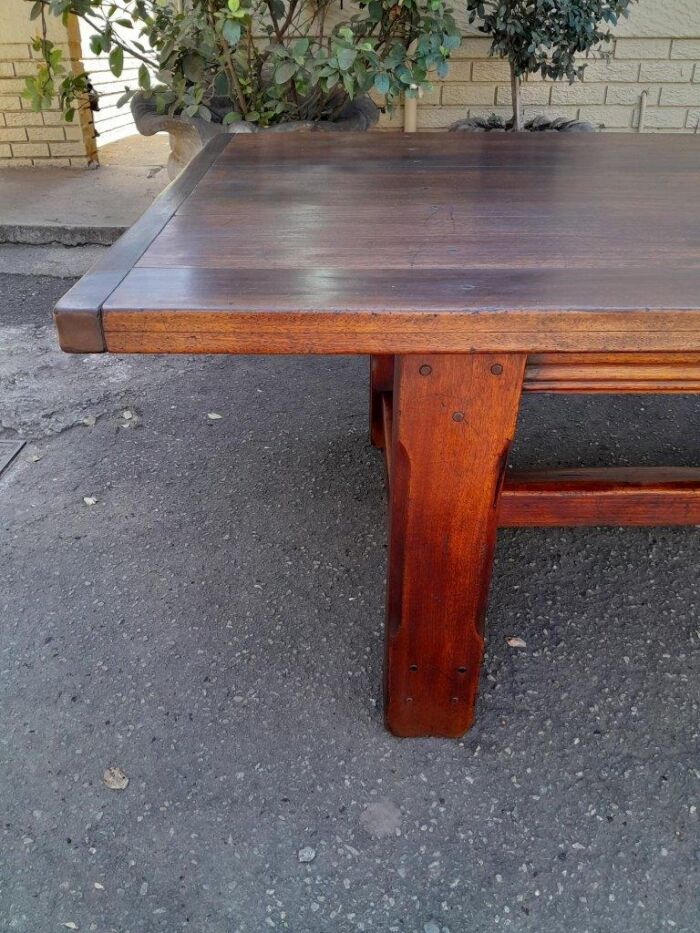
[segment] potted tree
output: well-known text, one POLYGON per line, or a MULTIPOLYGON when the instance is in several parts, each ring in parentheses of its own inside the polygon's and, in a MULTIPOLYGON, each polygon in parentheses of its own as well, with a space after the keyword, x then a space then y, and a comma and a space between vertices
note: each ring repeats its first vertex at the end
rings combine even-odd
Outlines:
POLYGON ((622 16, 628 16, 628 8, 634 0, 466 0, 470 24, 477 22, 477 28, 491 37, 490 54, 508 60, 510 69, 513 116, 507 122, 495 116, 462 120, 453 124, 449 130, 479 132, 495 130, 547 130, 584 132, 593 130, 592 124, 580 121, 559 119, 552 120, 539 116, 525 123, 522 102, 522 82, 528 75, 540 73, 544 78, 556 80, 566 79, 571 83, 582 78, 586 66, 581 57, 609 38, 611 29, 622 16))
POLYGON ((35 109, 47 108, 57 97, 69 121, 79 106, 98 106, 86 73, 73 74, 63 65, 60 52, 46 37, 46 15, 77 16, 92 29, 91 48, 96 55, 106 54, 112 74, 120 78, 127 53, 139 61, 138 88, 126 87, 119 104, 130 102, 138 128, 147 135, 162 130, 170 131, 175 171, 215 133, 306 128, 323 129, 365 129, 378 120, 378 109, 367 96, 372 89, 390 110, 402 94, 413 96, 429 85, 428 76, 431 70, 444 77, 450 52, 460 44, 459 31, 445 0, 362 0, 346 12, 342 0, 84 0, 35 0, 31 14, 44 27, 33 43, 42 60, 36 75, 27 79, 25 93, 35 109))

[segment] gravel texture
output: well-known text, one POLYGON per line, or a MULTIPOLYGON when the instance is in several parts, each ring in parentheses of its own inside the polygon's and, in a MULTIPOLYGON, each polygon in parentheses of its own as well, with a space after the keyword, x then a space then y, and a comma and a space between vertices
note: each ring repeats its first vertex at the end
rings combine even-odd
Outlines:
MULTIPOLYGON (((4 821, 0 843, 0 930, 34 933, 72 929, 110 933, 192 930, 201 933, 396 931, 403 933, 481 933, 502 930, 541 933, 695 933, 699 929, 698 700, 700 529, 564 529, 503 532, 499 540, 477 723, 463 741, 395 740, 382 729, 380 693, 386 534, 381 457, 366 442, 367 363, 364 359, 61 356, 51 332, 50 308, 69 283, 58 279, 0 275, 0 438, 20 435, 30 443, 0 481, 0 793, 4 821), (508 647, 510 635, 524 639, 526 648, 508 647)), ((529 397, 524 404, 514 462, 519 464, 700 463, 700 397, 529 397)))

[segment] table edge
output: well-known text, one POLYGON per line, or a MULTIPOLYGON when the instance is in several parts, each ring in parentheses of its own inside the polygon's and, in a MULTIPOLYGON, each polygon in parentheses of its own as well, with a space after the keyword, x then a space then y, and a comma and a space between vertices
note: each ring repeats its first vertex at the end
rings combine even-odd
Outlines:
POLYGON ((123 280, 153 241, 192 192, 208 170, 231 142, 231 135, 224 133, 211 140, 186 167, 157 197, 141 216, 57 303, 53 313, 61 349, 66 352, 81 353, 105 352, 107 348, 102 321, 102 308, 104 303, 123 280))
POLYGON ((531 311, 519 309, 473 312, 323 312, 167 311, 139 311, 105 307, 104 330, 108 351, 119 353, 251 354, 255 355, 445 353, 500 352, 622 352, 631 353, 700 352, 700 310, 650 309, 643 311, 531 311))

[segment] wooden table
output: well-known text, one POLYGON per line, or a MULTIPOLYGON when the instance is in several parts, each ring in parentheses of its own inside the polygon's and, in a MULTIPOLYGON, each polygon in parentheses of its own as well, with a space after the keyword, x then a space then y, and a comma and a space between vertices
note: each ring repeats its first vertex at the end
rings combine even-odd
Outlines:
POLYGON ((517 475, 506 470, 521 392, 700 392, 700 141, 692 136, 513 134, 314 134, 221 136, 209 145, 92 270, 58 303, 56 320, 62 348, 70 352, 290 354, 370 354, 371 439, 384 452, 390 484, 390 528, 386 644, 385 715, 388 728, 398 736, 458 736, 471 726, 483 649, 483 622, 498 526, 700 524, 700 469, 555 470, 517 475))

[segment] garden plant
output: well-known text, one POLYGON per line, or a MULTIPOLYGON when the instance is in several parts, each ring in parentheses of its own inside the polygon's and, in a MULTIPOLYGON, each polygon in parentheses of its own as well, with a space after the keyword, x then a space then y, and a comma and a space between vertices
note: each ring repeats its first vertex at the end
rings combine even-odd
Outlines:
POLYGON ((41 24, 34 45, 42 60, 36 75, 27 79, 25 93, 36 110, 48 107, 57 99, 70 121, 79 106, 89 106, 91 90, 87 73, 73 73, 63 61, 61 51, 47 37, 46 16, 77 16, 90 28, 92 53, 107 56, 113 76, 120 78, 127 54, 138 61, 138 87, 127 87, 119 103, 124 104, 137 92, 155 100, 159 112, 226 124, 241 120, 262 127, 293 121, 335 120, 348 102, 373 90, 383 97, 389 110, 401 95, 414 95, 429 85, 430 77, 446 75, 449 53, 460 44, 459 30, 444 0, 363 0, 344 9, 343 0, 114 0, 33 0, 31 16, 41 24))
MULTIPOLYGON (((476 23, 478 30, 492 37, 490 54, 507 60, 510 66, 513 115, 506 125, 496 119, 481 121, 484 128, 505 128, 517 131, 525 128, 523 113, 521 82, 526 76, 539 73, 545 78, 556 80, 566 79, 571 83, 582 78, 586 66, 582 58, 610 37, 610 30, 622 16, 627 16, 629 6, 637 0, 466 0, 470 23, 476 23)), ((535 128, 551 126, 549 121, 537 121, 535 128)), ((558 121, 554 128, 562 128, 573 121, 558 121)))

